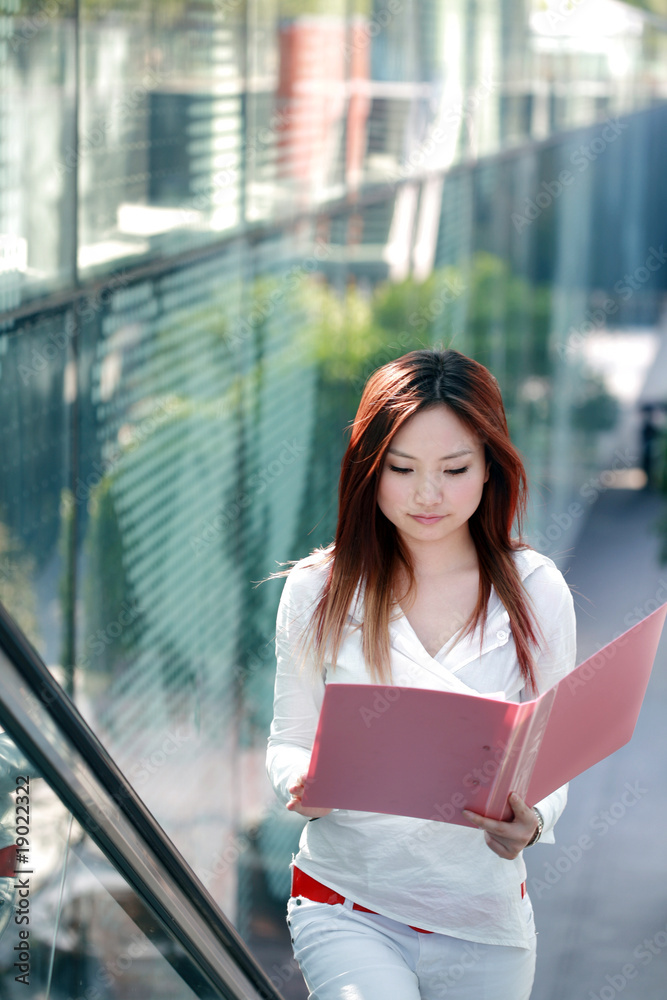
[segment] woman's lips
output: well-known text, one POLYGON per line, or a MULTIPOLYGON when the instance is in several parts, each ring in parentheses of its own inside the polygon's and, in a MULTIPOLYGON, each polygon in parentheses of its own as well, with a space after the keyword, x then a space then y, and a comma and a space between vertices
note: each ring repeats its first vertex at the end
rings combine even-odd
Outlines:
POLYGON ((445 515, 410 515, 414 519, 420 523, 425 524, 433 524, 441 520, 445 515))

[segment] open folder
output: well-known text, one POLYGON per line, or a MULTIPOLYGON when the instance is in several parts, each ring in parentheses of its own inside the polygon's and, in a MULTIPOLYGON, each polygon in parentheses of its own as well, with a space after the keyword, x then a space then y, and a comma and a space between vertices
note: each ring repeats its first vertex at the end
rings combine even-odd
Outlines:
POLYGON ((330 683, 326 687, 302 802, 304 806, 341 808, 424 818, 472 826, 461 814, 463 807, 495 819, 512 819, 507 795, 515 790, 530 806, 628 742, 632 736, 650 676, 667 610, 667 602, 592 656, 535 699, 520 703, 463 693, 404 687, 330 683))

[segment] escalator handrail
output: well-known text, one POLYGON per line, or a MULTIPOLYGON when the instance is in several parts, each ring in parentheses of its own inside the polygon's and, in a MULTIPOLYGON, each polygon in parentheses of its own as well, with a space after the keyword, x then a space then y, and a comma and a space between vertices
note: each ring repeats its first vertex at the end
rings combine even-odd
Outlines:
MULTIPOLYGON (((184 892, 235 963, 266 1000, 284 1000, 247 948, 241 937, 224 915, 194 872, 173 844, 61 686, 57 682, 38 653, 4 606, 0 602, 0 647, 19 672, 22 679, 41 702, 66 739, 74 746, 98 781, 179 889, 184 892)), ((57 794, 66 793, 67 789, 54 787, 57 794)), ((53 786, 61 783, 54 774, 53 786)), ((23 749, 30 755, 30 746, 23 749)))

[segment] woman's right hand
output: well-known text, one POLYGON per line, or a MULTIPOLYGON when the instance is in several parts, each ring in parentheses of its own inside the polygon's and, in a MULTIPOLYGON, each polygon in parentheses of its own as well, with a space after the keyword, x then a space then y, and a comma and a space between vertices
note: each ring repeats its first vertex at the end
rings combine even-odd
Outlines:
POLYGON ((320 818, 332 812, 332 808, 324 808, 306 807, 301 804, 302 798, 305 788, 307 774, 302 774, 288 790, 292 797, 287 804, 287 809, 309 818, 320 818))

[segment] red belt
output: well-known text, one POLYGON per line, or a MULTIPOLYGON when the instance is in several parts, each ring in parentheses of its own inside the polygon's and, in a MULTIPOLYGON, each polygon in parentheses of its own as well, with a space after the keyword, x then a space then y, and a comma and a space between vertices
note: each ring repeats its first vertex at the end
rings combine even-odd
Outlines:
MULTIPOLYGON (((315 879, 293 865, 292 872, 292 886, 291 893, 293 897, 301 896, 312 901, 332 904, 345 903, 345 897, 315 879)), ((355 910, 373 914, 377 912, 356 903, 351 907, 355 910)), ((430 931, 410 925, 413 930, 422 933, 433 933, 430 931)), ((525 897, 526 885, 525 880, 521 885, 521 898, 525 897)))
MULTIPOLYGON (((344 903, 346 898, 315 879, 293 865, 292 874, 292 896, 301 896, 313 901, 331 904, 344 903)), ((352 908, 355 910, 375 914, 376 912, 355 902, 352 908)), ((421 933, 433 933, 411 925, 412 929, 421 933)))

